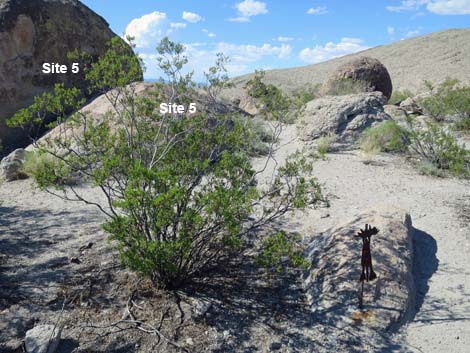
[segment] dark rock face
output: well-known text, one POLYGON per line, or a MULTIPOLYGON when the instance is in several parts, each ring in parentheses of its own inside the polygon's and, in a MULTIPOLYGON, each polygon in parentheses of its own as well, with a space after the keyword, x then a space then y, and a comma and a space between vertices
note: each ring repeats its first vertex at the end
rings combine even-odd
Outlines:
POLYGON ((64 83, 68 86, 74 85, 83 88, 83 75, 71 73, 71 62, 67 58, 67 53, 76 49, 90 53, 95 59, 105 52, 107 43, 115 36, 104 19, 76 0, 0 0, 0 139, 7 150, 24 145, 27 141, 27 136, 20 130, 7 128, 4 121, 18 110, 31 104, 35 96, 52 88, 55 83, 64 83), (68 68, 68 74, 42 74, 42 63, 64 63, 68 68))
POLYGON ((332 75, 325 85, 323 89, 324 92, 329 91, 329 87, 333 86, 335 82, 348 79, 365 83, 367 87, 367 91, 381 91, 389 100, 391 96, 393 88, 390 76, 386 68, 379 60, 368 57, 359 57, 339 67, 332 75))

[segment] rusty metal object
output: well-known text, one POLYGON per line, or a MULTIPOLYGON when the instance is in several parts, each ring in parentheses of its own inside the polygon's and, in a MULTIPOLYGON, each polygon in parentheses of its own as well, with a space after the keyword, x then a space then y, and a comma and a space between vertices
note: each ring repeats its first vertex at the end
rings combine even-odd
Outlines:
POLYGON ((370 225, 366 224, 365 229, 359 231, 355 237, 357 238, 361 238, 363 242, 361 262, 362 270, 360 278, 361 284, 361 291, 359 299, 359 306, 362 310, 363 303, 363 299, 364 281, 368 282, 373 280, 377 278, 376 274, 373 270, 372 261, 371 246, 370 248, 371 240, 371 236, 378 234, 379 230, 375 227, 371 227, 370 225))

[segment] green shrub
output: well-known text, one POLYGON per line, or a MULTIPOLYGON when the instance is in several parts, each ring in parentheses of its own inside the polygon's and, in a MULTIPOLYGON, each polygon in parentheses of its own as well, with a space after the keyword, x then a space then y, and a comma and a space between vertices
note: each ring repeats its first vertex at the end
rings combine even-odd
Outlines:
POLYGON ((360 149, 365 153, 374 151, 385 152, 396 152, 405 151, 407 146, 406 130, 398 125, 394 120, 388 120, 374 127, 367 129, 364 133, 359 142, 360 149))
POLYGON ((466 133, 470 133, 470 118, 465 118, 467 119, 463 119, 456 122, 455 125, 456 130, 461 131, 466 133))
POLYGON ((319 96, 320 84, 312 86, 308 86, 302 89, 297 90, 293 93, 293 97, 294 103, 298 108, 300 108, 309 102, 315 99, 319 96))
POLYGON ((33 178, 37 181, 39 181, 38 186, 42 187, 51 183, 62 185, 72 185, 77 181, 70 173, 70 168, 58 158, 42 151, 27 152, 22 168, 22 172, 27 176, 33 178))
MULTIPOLYGON (((37 149, 49 157, 35 155, 27 167, 40 187, 50 191, 61 190, 61 196, 69 200, 86 202, 97 206, 106 217, 104 228, 117 246, 121 260, 127 267, 148 278, 162 288, 175 289, 198 277, 207 276, 208 270, 223 264, 229 256, 238 256, 246 249, 243 245, 253 241, 260 228, 274 226, 274 222, 288 212, 316 205, 322 201, 321 189, 316 179, 312 177, 312 163, 300 152, 287 157, 285 163, 274 162, 272 146, 260 171, 255 171, 250 157, 253 147, 248 139, 254 134, 261 141, 268 141, 270 137, 256 122, 247 123, 231 114, 217 113, 215 108, 194 115, 180 114, 160 114, 159 103, 169 101, 179 104, 188 104, 196 94, 191 74, 183 75, 181 71, 187 62, 183 46, 164 38, 157 49, 159 56, 159 68, 168 78, 156 85, 151 95, 138 96, 131 82, 139 67, 128 68, 136 61, 119 55, 113 49, 85 74, 91 86, 103 90, 113 109, 96 120, 86 112, 78 109, 81 102, 69 98, 75 93, 59 85, 50 95, 37 97, 36 104, 10 119, 12 125, 21 126, 39 118, 42 110, 63 111, 64 104, 71 105, 77 112, 69 119, 62 118, 63 124, 50 144, 36 144, 37 149), (104 194, 104 202, 90 201, 76 189, 62 182, 78 173, 104 194), (273 165, 269 178, 259 186, 257 181, 268 165, 273 165), (166 95, 169 91, 168 86, 173 88, 170 98, 166 95)), ((263 105, 262 113, 274 128, 273 138, 275 142, 289 111, 289 100, 276 86, 264 84, 259 76, 255 76, 249 90, 263 105)), ((214 84, 208 104, 223 104, 215 99, 220 87, 229 79, 220 73, 225 57, 219 56, 215 68, 206 75, 209 85, 214 84)), ((295 255, 292 265, 302 265, 301 256, 287 240, 276 243, 276 251, 295 255)), ((264 243, 274 251, 272 242, 263 242, 260 238, 258 243, 264 243)))
POLYGON ((455 137, 448 133, 441 127, 435 123, 427 123, 425 129, 420 129, 416 128, 412 119, 408 119, 408 123, 410 128, 407 137, 408 137, 410 150, 416 154, 423 162, 427 162, 439 170, 446 171, 455 176, 461 177, 465 177, 469 176, 469 152, 463 145, 459 145, 455 137))
POLYGON ((467 121, 470 117, 470 86, 463 85, 457 79, 447 79, 437 87, 434 87, 431 83, 427 82, 425 83, 429 90, 430 88, 431 95, 418 100, 418 104, 423 108, 424 113, 438 122, 443 121, 448 117, 455 117, 457 121, 456 127, 465 129, 469 125, 467 121))
POLYGON ((403 89, 405 90, 394 90, 390 99, 388 103, 391 104, 398 104, 409 98, 414 96, 413 92, 407 89, 403 89))

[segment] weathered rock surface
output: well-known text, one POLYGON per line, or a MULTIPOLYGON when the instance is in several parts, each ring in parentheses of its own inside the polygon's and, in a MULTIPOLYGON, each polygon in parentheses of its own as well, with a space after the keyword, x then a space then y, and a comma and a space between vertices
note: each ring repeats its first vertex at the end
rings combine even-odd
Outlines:
POLYGON ((24 132, 18 128, 14 130, 6 127, 5 120, 18 110, 31 104, 35 96, 53 87, 55 83, 64 83, 70 85, 81 86, 83 81, 83 75, 71 73, 71 63, 67 58, 67 53, 76 49, 90 53, 95 58, 104 53, 108 41, 115 35, 110 29, 106 21, 77 0, 0 0, 0 138, 7 147, 22 147, 27 140, 24 132), (42 74, 42 63, 58 63, 68 65, 68 74, 42 74))
POLYGON ((53 353, 57 350, 60 340, 61 332, 60 328, 53 325, 39 325, 26 332, 25 342, 26 352, 29 353, 53 353))
POLYGON ((7 182, 25 178, 23 171, 22 173, 22 168, 26 155, 26 151, 23 149, 17 149, 4 158, 2 160, 0 163, 0 178, 9 181, 7 182))
POLYGON ((423 110, 422 109, 416 101, 416 100, 410 97, 400 103, 400 107, 408 114, 418 114, 422 115, 423 114, 423 110))
POLYGON ((412 270, 413 258, 412 235, 412 224, 410 215, 401 209, 389 206, 380 206, 358 215, 348 222, 316 238, 307 249, 309 258, 312 262, 312 267, 305 273, 304 285, 309 303, 318 319, 339 328, 356 325, 377 330, 393 329, 407 320, 414 309, 415 290, 412 270), (371 247, 373 266, 378 278, 364 285, 364 310, 358 310, 358 296, 360 288, 361 260, 362 241, 354 236, 366 224, 377 227, 379 234, 372 236, 371 247))
POLYGON ((367 92, 372 91, 381 91, 389 100, 392 94, 392 82, 389 74, 385 66, 378 60, 374 58, 363 56, 365 57, 360 57, 344 64, 336 69, 324 85, 322 89, 323 92, 328 92, 340 82, 344 80, 351 80, 354 82, 359 82, 364 84, 364 88, 367 92))
POLYGON ((386 102, 386 98, 379 92, 363 93, 363 94, 340 96, 330 96, 317 99, 312 101, 307 104, 302 114, 301 119, 304 125, 302 128, 301 136, 303 140, 312 140, 331 133, 338 135, 338 142, 347 144, 354 143, 362 132, 366 129, 380 122, 391 119, 389 115, 384 112, 383 106, 386 102))

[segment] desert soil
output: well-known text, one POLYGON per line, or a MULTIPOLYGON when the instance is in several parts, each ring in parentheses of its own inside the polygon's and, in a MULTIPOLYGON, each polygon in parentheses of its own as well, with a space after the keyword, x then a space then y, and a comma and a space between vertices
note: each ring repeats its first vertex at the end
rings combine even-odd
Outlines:
MULTIPOLYGON (((387 155, 377 157, 373 163, 365 164, 357 151, 330 153, 327 160, 315 162, 315 172, 331 201, 331 207, 296 214, 288 219, 288 229, 300 232, 306 239, 326 230, 363 210, 379 204, 391 204, 407 210, 411 215, 415 232, 415 277, 417 285, 417 302, 413 320, 385 339, 381 345, 370 345, 369 351, 384 352, 444 352, 465 353, 470 345, 470 263, 467 258, 470 251, 470 227, 469 223, 470 189, 468 182, 450 178, 444 179, 420 175, 402 157, 387 155)), ((1 339, 13 338, 36 321, 42 321, 60 312, 62 301, 60 294, 69 272, 85 275, 88 268, 93 268, 93 276, 100 276, 95 267, 112 268, 116 265, 115 253, 109 250, 109 245, 99 225, 103 217, 91 206, 67 202, 35 189, 31 180, 22 180, 0 185, 0 260, 2 284, 0 294, 0 323, 1 339), (81 259, 79 264, 70 263, 71 256, 81 259), (91 241, 94 245, 89 249, 82 249, 91 241)), ((320 344, 313 351, 329 351, 321 348, 329 338, 321 333, 326 331, 302 315, 281 315, 271 326, 258 323, 253 319, 253 325, 244 331, 240 329, 258 315, 253 307, 245 321, 242 310, 227 320, 240 320, 239 324, 231 329, 227 322, 222 332, 202 331, 200 335, 214 336, 207 341, 214 342, 216 334, 226 344, 214 344, 214 351, 238 351, 261 352, 270 351, 280 341, 281 352, 310 352, 315 341, 320 344), (288 336, 287 343, 275 337, 288 336)), ((276 157, 281 159, 297 149, 310 148, 297 139, 297 127, 291 126, 282 133, 282 146, 276 157)), ((125 271, 118 266, 109 276, 119 275, 124 276, 125 271)), ((95 198, 96 190, 82 189, 95 198)), ((104 303, 111 298, 98 298, 104 303)), ((368 346, 367 339, 363 338, 363 345, 368 346)), ((210 351, 206 345, 201 351, 210 351)), ((76 333, 66 333, 76 338, 76 333)))

